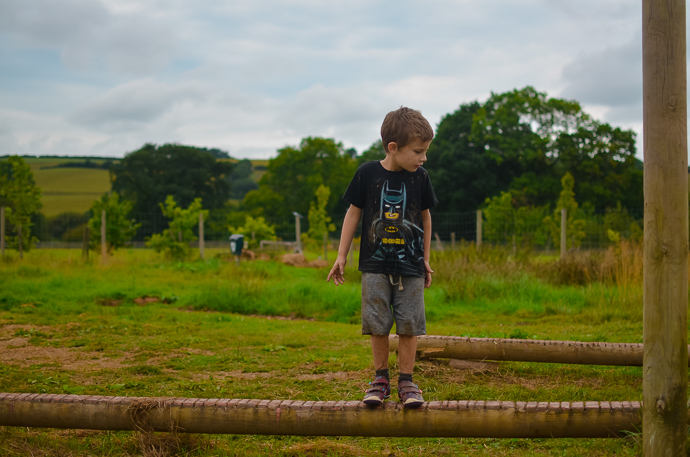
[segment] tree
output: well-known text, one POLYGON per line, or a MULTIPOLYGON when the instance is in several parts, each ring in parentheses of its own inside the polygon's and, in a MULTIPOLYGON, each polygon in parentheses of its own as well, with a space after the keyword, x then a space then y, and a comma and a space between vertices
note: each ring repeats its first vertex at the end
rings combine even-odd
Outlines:
POLYGON ((123 159, 111 167, 112 190, 119 193, 122 198, 133 202, 132 210, 134 214, 147 213, 160 213, 161 204, 170 196, 183 207, 189 205, 197 198, 201 198, 209 209, 222 208, 230 196, 231 185, 230 178, 234 165, 228 161, 219 161, 207 150, 174 144, 166 144, 162 146, 147 144, 140 149, 130 153, 123 159))
POLYGON ((267 223, 263 217, 254 218, 250 216, 246 216, 244 226, 236 228, 232 227, 229 227, 230 233, 244 234, 245 244, 248 249, 255 249, 262 240, 276 241, 275 228, 267 223))
POLYGON ((369 161, 377 160, 381 160, 385 159, 386 154, 382 144, 382 140, 380 139, 375 142, 366 150, 360 155, 356 157, 357 163, 358 166, 369 161))
POLYGON ((88 225, 90 233, 90 245, 94 250, 100 245, 101 241, 102 213, 106 211, 106 241, 107 251, 110 255, 114 250, 124 246, 129 241, 130 241, 138 229, 141 225, 128 217, 132 207, 131 202, 125 200, 121 202, 117 192, 106 193, 98 200, 94 202, 91 208, 92 217, 88 220, 88 225))
POLYGON ((189 243, 198 239, 194 234, 193 229, 198 223, 200 212, 206 220, 208 216, 208 211, 202 209, 202 200, 196 197, 186 210, 176 204, 173 195, 166 196, 165 205, 161 204, 161 208, 165 217, 169 219, 169 227, 159 234, 152 235, 145 245, 153 249, 157 252, 164 251, 168 257, 178 260, 183 260, 189 257, 190 251, 189 243))
POLYGON ((310 202, 310 207, 308 215, 309 228, 307 232, 302 234, 302 241, 311 246, 316 247, 322 242, 323 236, 336 229, 335 225, 331 223, 332 219, 327 214, 326 207, 331 191, 327 186, 321 185, 316 192, 316 201, 310 202))
POLYGON ((561 180, 562 188, 553 216, 548 216, 544 218, 544 222, 550 229, 554 245, 559 249, 561 245, 561 210, 566 208, 566 249, 578 248, 586 235, 584 228, 586 223, 584 219, 579 218, 578 210, 578 206, 573 189, 575 184, 572 175, 566 173, 561 180))
POLYGON ((509 191, 520 207, 537 207, 553 203, 552 198, 560 190, 560 177, 569 172, 575 179, 575 191, 583 204, 589 201, 598 212, 613 206, 619 201, 629 209, 642 207, 642 172, 640 163, 635 157, 635 134, 630 130, 622 130, 592 119, 576 101, 551 98, 529 86, 498 94, 493 94, 482 104, 475 102, 463 105, 455 112, 444 117, 438 127, 436 136, 430 147, 425 168, 430 172, 440 203, 436 211, 445 212, 471 211, 479 207, 486 199, 498 195, 503 191, 509 191))
POLYGON ((6 237, 7 247, 17 249, 21 252, 28 250, 37 239, 31 236, 31 216, 40 209, 41 190, 36 186, 30 166, 20 157, 16 156, 11 156, 4 160, 0 161, 0 206, 7 207, 6 214, 9 232, 16 235, 6 237), (21 233, 21 246, 19 241, 21 233))
POLYGON ((289 146, 279 150, 277 156, 269 161, 266 173, 261 177, 258 190, 248 192, 243 201, 243 206, 253 217, 264 216, 268 222, 284 230, 293 221, 292 212, 298 212, 305 215, 309 210, 309 206, 319 186, 326 185, 333 189, 326 205, 327 215, 339 219, 345 212, 347 207, 340 197, 345 191, 356 169, 356 161, 344 151, 342 144, 328 138, 308 137, 302 140, 298 148, 289 146))
POLYGON ((235 164, 234 168, 230 174, 231 184, 230 198, 241 200, 250 191, 258 188, 258 184, 252 177, 253 169, 251 161, 247 159, 244 159, 235 164))
POLYGON ((480 108, 478 101, 460 106, 454 113, 444 116, 438 127, 436 135, 430 146, 424 167, 430 174, 436 194, 439 198, 439 205, 433 210, 443 213, 473 211, 479 208, 486 199, 499 194, 501 190, 507 190, 507 184, 498 181, 497 165, 485 153, 482 145, 471 140, 473 118, 480 108))

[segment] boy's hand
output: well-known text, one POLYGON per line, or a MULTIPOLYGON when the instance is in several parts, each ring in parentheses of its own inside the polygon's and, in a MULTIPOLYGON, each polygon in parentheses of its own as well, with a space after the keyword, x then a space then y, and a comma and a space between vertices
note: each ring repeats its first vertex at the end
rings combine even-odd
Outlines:
POLYGON ((425 260, 424 263, 426 271, 425 274, 425 288, 429 288, 432 282, 432 276, 431 276, 434 272, 431 268, 429 262, 425 260))
POLYGON ((327 283, 332 277, 336 286, 340 285, 344 283, 344 268, 347 262, 346 258, 339 256, 336 260, 327 278, 327 283))

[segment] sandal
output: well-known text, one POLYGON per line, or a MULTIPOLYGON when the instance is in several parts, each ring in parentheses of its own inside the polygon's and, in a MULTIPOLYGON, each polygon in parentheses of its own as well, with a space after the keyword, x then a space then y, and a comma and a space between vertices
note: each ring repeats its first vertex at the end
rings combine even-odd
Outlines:
POLYGON ((376 406, 381 405, 386 398, 389 398, 391 391, 389 380, 382 376, 377 376, 373 381, 369 383, 371 386, 365 393, 364 399, 361 401, 364 403, 371 406, 376 406))
POLYGON ((413 408, 421 406, 424 402, 421 391, 416 384, 411 381, 403 380, 398 383, 398 396, 402 403, 404 408, 413 408))

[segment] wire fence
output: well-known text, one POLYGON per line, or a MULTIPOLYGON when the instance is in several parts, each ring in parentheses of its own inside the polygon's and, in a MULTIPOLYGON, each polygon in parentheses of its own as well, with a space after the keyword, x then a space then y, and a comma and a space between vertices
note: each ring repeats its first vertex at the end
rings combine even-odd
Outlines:
MULTIPOLYGON (((516 211, 500 214, 479 211, 448 213, 433 213, 433 245, 437 248, 463 242, 469 242, 511 246, 517 248, 528 247, 535 250, 548 250, 559 249, 561 239, 566 239, 568 248, 595 249, 604 248, 613 244, 619 239, 642 239, 643 211, 629 211, 620 208, 603 212, 580 212, 574 216, 568 216, 563 227, 557 217, 551 215, 551 226, 543 215, 532 216, 530 221, 516 211), (562 230, 568 231, 563 238, 562 230)), ((50 218, 38 218, 31 228, 31 235, 37 239, 36 248, 81 248, 83 243, 84 229, 88 223, 88 215, 65 214, 50 218)), ((144 248, 147 240, 153 235, 161 232, 168 227, 168 220, 159 213, 132 214, 130 218, 141 226, 128 245, 134 248, 144 248)), ((204 222, 203 233, 205 245, 209 247, 228 245, 231 233, 224 214, 215 216, 212 211, 204 222)), ((296 219, 290 218, 275 231, 278 241, 294 242, 309 229, 308 218, 300 218, 298 229, 296 219)), ((3 220, 4 236, 11 237, 13 229, 3 220)), ((328 239, 337 244, 339 232, 331 232, 328 239)), ((194 227, 195 237, 199 235, 199 227, 194 227)), ((355 235, 361 236, 361 226, 355 235)), ((244 234, 249 238, 253 234, 244 234)))

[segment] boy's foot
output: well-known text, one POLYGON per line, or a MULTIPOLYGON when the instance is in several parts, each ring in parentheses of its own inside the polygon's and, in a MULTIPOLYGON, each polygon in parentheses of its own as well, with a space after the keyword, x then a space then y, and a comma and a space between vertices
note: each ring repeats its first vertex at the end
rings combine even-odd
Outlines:
POLYGON ((398 383, 398 395, 402 403, 404 408, 413 408, 421 406, 424 402, 421 391, 416 384, 411 381, 403 380, 398 383))
POLYGON ((389 380, 382 376, 377 376, 373 381, 369 383, 371 386, 365 393, 364 399, 362 400, 366 405, 375 406, 381 405, 386 398, 389 398, 391 391, 389 380))

